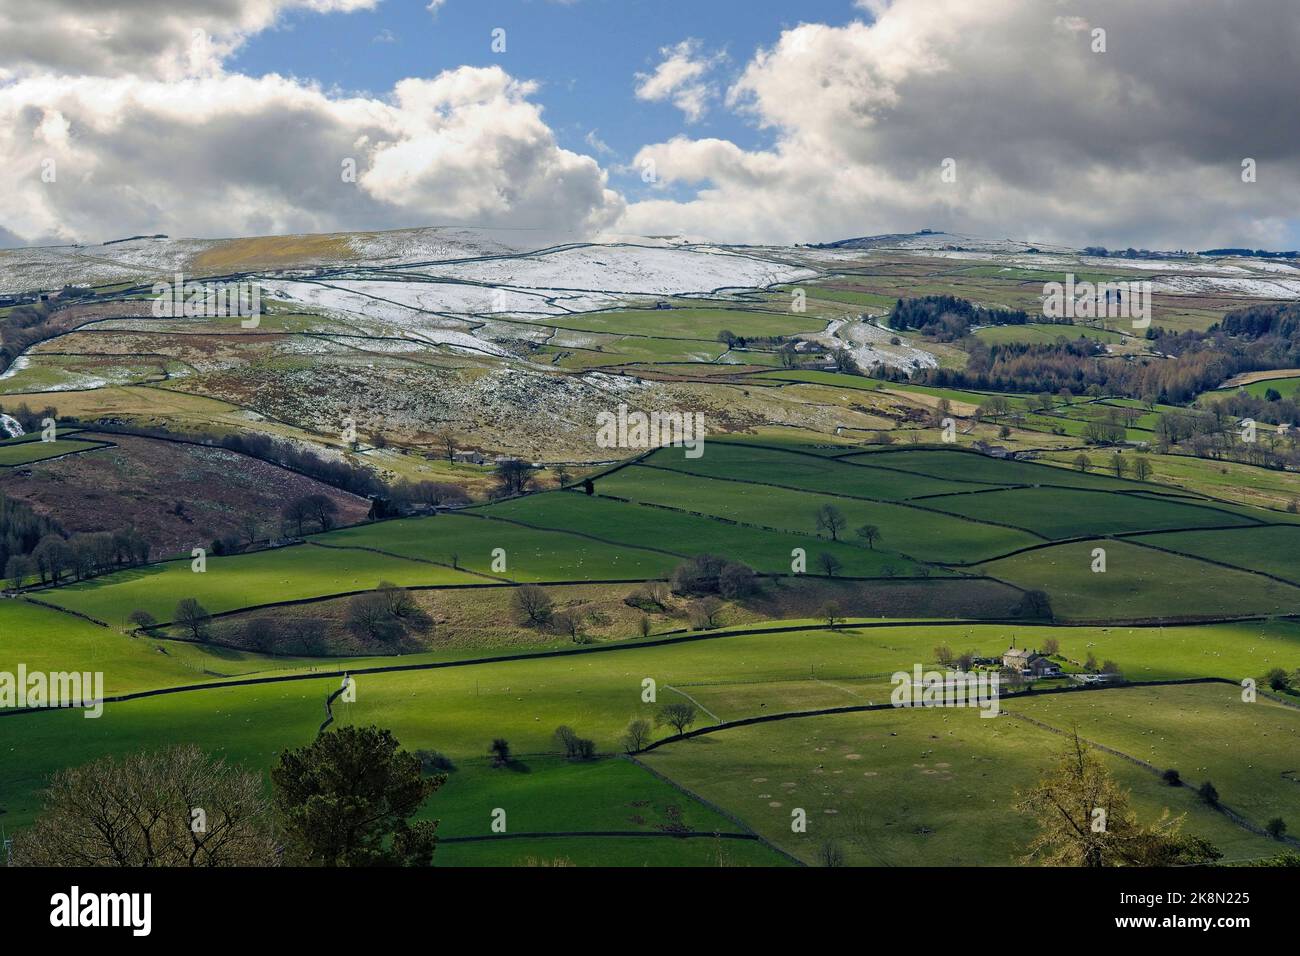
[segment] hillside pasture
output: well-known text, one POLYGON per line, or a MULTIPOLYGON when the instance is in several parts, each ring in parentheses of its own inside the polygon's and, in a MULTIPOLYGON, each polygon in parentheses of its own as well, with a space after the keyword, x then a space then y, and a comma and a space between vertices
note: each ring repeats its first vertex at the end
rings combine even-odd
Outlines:
POLYGON ((872 502, 773 487, 707 479, 643 466, 632 466, 596 480, 596 493, 625 499, 719 517, 764 527, 816 535, 816 513, 827 504, 839 509, 849 522, 844 537, 852 537, 853 529, 865 524, 875 524, 882 533, 875 550, 899 552, 920 561, 975 561, 1035 543, 1039 539, 1023 531, 979 523, 913 507, 883 502, 872 502))

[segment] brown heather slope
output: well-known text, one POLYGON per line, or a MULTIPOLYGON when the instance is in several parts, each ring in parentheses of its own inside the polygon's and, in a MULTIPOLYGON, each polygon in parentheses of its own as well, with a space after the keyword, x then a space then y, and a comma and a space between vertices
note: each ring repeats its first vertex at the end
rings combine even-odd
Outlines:
POLYGON ((68 532, 97 532, 133 527, 152 543, 155 556, 208 546, 214 538, 243 534, 244 515, 257 515, 260 539, 279 534, 279 513, 286 502, 315 492, 329 496, 339 508, 339 524, 355 523, 367 515, 369 502, 284 468, 226 450, 130 436, 87 432, 84 436, 110 442, 115 446, 51 461, 0 470, 0 494, 28 502, 38 513, 54 517, 68 532))

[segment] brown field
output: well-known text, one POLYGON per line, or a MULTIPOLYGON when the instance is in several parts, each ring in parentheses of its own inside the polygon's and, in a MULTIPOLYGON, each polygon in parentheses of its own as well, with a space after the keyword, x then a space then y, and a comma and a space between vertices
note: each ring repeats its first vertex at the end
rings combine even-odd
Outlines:
MULTIPOLYGON (((381 655, 481 649, 571 646, 571 639, 552 630, 521 624, 510 589, 449 589, 410 592, 435 625, 424 634, 409 632, 393 643, 370 643, 348 628, 348 597, 232 615, 220 621, 216 641, 238 647, 245 647, 244 625, 260 617, 277 625, 287 643, 272 650, 278 654, 324 653, 333 656, 381 655), (308 623, 323 637, 323 644, 308 649, 295 643, 300 630, 284 622, 308 623)), ((827 603, 839 604, 840 614, 855 617, 905 618, 925 615, 933 610, 935 595, 942 589, 944 603, 956 617, 1007 617, 1020 598, 1019 592, 996 581, 946 578, 940 581, 831 581, 812 579, 767 579, 758 595, 740 602, 726 602, 719 626, 734 627, 774 620, 818 619, 827 603)), ((546 585, 557 611, 576 611, 586 615, 586 634, 596 642, 624 640, 638 634, 643 612, 623 600, 640 585, 546 585)), ((687 598, 674 596, 665 612, 649 614, 652 635, 688 629, 687 598)))
POLYGON ((199 254, 192 263, 192 270, 199 274, 222 274, 232 272, 291 267, 338 260, 349 260, 356 257, 351 247, 343 236, 331 234, 276 236, 230 239, 199 254))
POLYGON ((69 532, 99 532, 134 527, 152 544, 156 556, 188 551, 195 546, 208 547, 214 538, 242 533, 243 515, 257 515, 261 538, 278 534, 280 509, 290 500, 312 493, 326 494, 339 506, 339 524, 352 524, 366 517, 369 502, 294 472, 226 450, 127 436, 88 432, 83 436, 114 443, 95 452, 8 469, 0 479, 0 493, 27 502, 39 513, 52 516, 69 532))

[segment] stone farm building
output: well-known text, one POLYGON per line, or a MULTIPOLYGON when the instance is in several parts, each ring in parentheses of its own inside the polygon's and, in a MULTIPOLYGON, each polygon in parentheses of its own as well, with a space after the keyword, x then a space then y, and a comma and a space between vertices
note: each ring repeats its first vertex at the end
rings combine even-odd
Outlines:
POLYGON ((1005 652, 1002 659, 1003 666, 1016 671, 1026 676, 1037 677, 1052 677, 1061 675, 1060 667, 1048 658, 1035 651, 1012 647, 1005 652))

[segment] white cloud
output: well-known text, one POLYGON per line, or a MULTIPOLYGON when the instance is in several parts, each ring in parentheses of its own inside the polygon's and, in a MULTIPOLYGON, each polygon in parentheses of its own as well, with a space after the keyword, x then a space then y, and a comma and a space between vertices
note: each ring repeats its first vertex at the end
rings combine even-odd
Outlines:
POLYGON ((636 97, 648 101, 670 101, 683 112, 688 122, 697 122, 706 114, 711 101, 718 97, 716 86, 705 77, 726 57, 721 53, 702 57, 700 41, 688 38, 675 45, 661 48, 660 53, 663 59, 653 73, 637 73, 636 97))
MULTIPOLYGON (((159 35, 106 46, 93 64, 101 76, 64 72, 56 61, 39 63, 30 55, 0 77, 0 163, 14 178, 0 213, 0 239, 96 241, 136 232, 205 237, 444 224, 545 227, 591 234, 610 225, 625 208, 594 159, 560 148, 532 97, 536 89, 495 67, 450 69, 431 79, 403 79, 386 98, 341 95, 300 80, 273 75, 256 78, 224 72, 221 58, 249 32, 273 22, 277 12, 292 6, 324 11, 362 9, 376 0, 128 0, 115 6, 159 17, 159 35), (167 10, 186 7, 221 27, 197 55, 167 10), (344 162, 355 163, 355 177, 344 179, 344 162), (142 73, 123 72, 131 62, 142 64, 142 73), (41 178, 52 163, 54 182, 41 178)), ((60 16, 65 14, 87 31, 117 23, 87 0, 47 0, 56 7, 53 33, 75 41, 60 16)))
POLYGON ((212 71, 251 35, 271 27, 282 12, 299 8, 319 13, 346 12, 374 8, 380 0, 112 0, 5 0, 0 5, 0 63, 14 72, 39 72, 50 70, 69 75, 148 75, 172 79, 212 71))
POLYGON ((440 224, 539 226, 590 232, 608 226, 624 207, 594 160, 560 148, 529 97, 533 90, 496 68, 461 67, 428 80, 402 80, 389 99, 330 96, 318 88, 278 76, 255 78, 224 74, 168 83, 130 77, 100 78, 31 77, 0 86, 0 162, 21 185, 8 191, 0 225, 19 236, 95 241, 141 231, 205 237, 440 224), (55 183, 41 181, 42 162, 55 161, 55 183), (356 182, 344 182, 342 163, 355 160, 356 182))
POLYGON ((633 162, 654 161, 661 187, 694 190, 686 201, 656 199, 632 204, 622 228, 630 232, 688 232, 741 241, 810 241, 931 226, 976 234, 1084 243, 1174 245, 1271 244, 1285 240, 1300 199, 1300 126, 1277 121, 1294 95, 1300 12, 1292 0, 1254 0, 1248 15, 1228 0, 1189 5, 1175 0, 1092 0, 1086 23, 1073 15, 1072 4, 998 0, 896 0, 874 5, 877 21, 834 27, 807 23, 783 32, 775 45, 756 54, 727 94, 727 102, 772 137, 765 149, 746 149, 725 140, 678 138, 644 147, 633 162), (1108 53, 1092 53, 1088 24, 1108 29, 1108 53), (1239 163, 1248 155, 1259 161, 1259 182, 1242 184, 1239 163), (957 160, 957 182, 941 182, 939 165, 946 156, 957 160))

